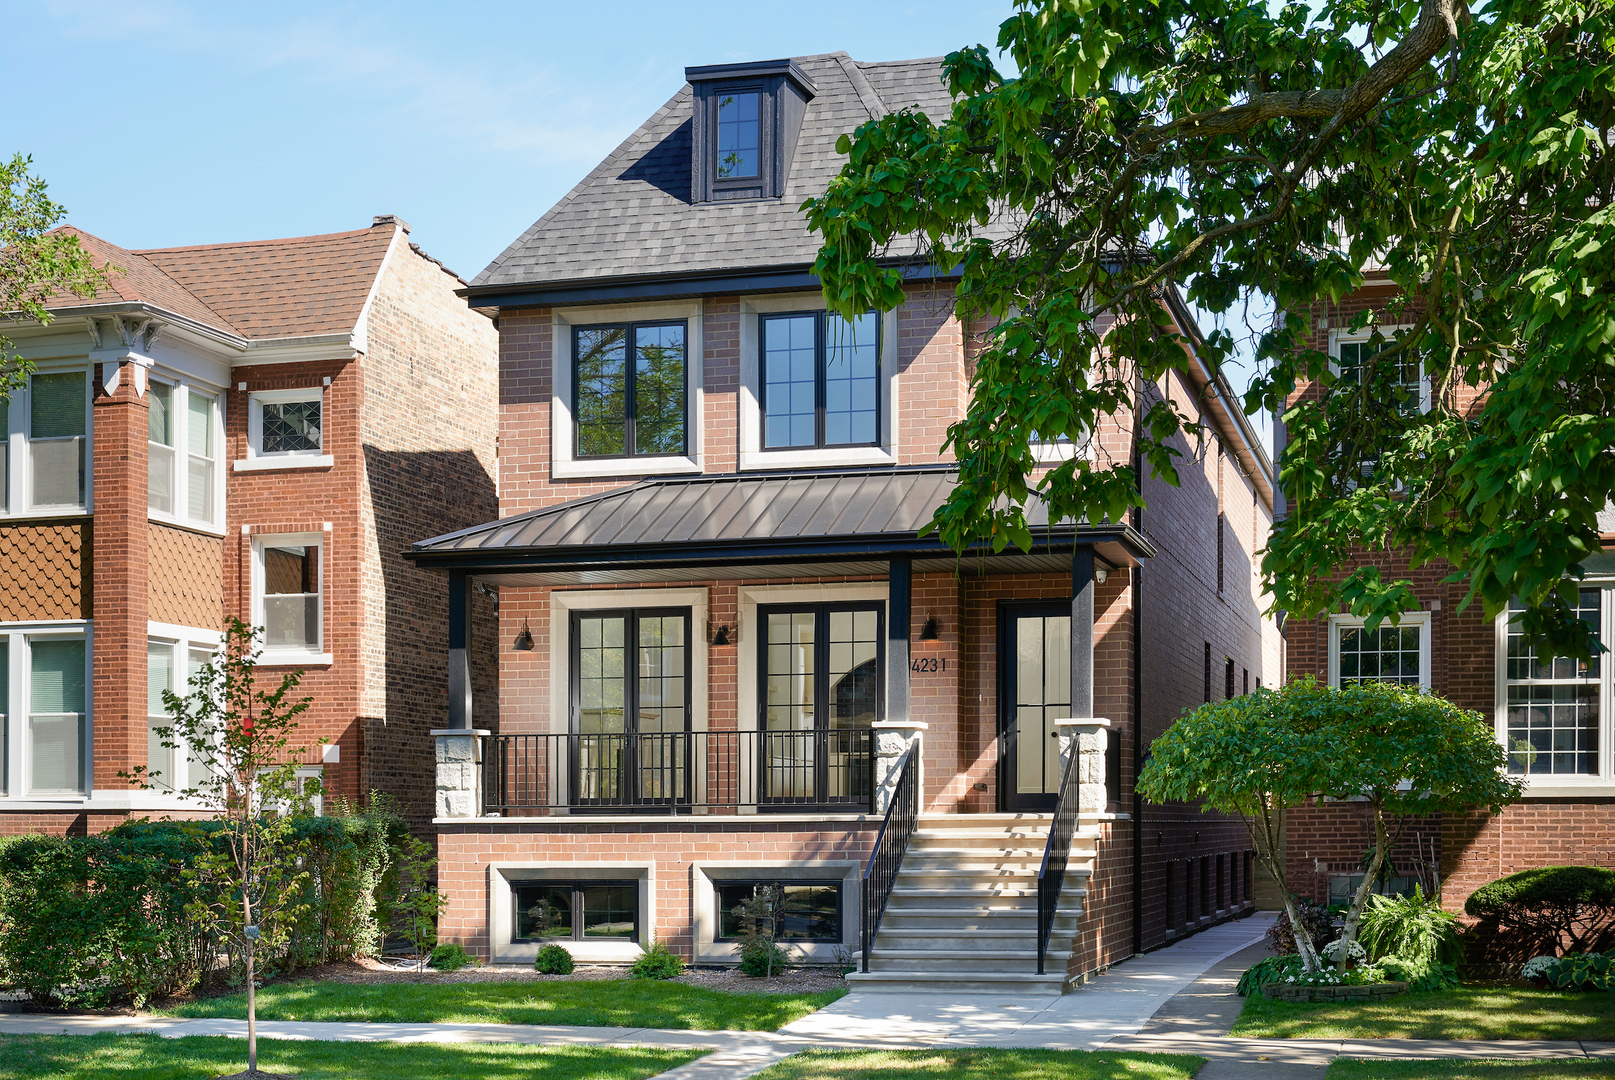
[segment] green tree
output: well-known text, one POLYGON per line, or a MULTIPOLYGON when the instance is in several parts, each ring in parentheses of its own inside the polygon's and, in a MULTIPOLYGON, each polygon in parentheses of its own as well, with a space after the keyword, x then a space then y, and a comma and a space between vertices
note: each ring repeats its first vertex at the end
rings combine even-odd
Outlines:
MULTIPOLYGON (((48 198, 46 181, 31 173, 32 159, 16 153, 9 162, 0 161, 0 322, 29 320, 47 324, 52 317, 45 304, 53 296, 68 293, 92 298, 106 281, 106 268, 97 269, 75 234, 50 232, 65 215, 65 208, 48 198)), ((0 402, 7 400, 12 392, 24 385, 33 365, 14 351, 14 342, 0 331, 0 402)))
MULTIPOLYGON (((221 653, 193 676, 186 697, 165 690, 163 703, 173 723, 158 730, 165 746, 183 750, 189 758, 192 784, 181 794, 212 809, 222 827, 211 833, 203 854, 182 872, 199 886, 199 899, 190 906, 191 917, 240 949, 244 956, 248 1011, 248 1075, 257 1073, 255 994, 255 949, 280 948, 300 914, 308 845, 294 834, 291 815, 308 812, 308 792, 299 789, 295 770, 302 751, 290 747, 298 716, 309 708, 311 697, 292 698, 302 671, 287 673, 273 691, 257 688, 257 632, 238 619, 230 619, 221 653)), ((143 767, 137 767, 132 776, 143 780, 143 767)))
MULTIPOLYGON (((949 431, 962 481, 933 521, 950 544, 1029 545, 1023 502, 1035 490, 1057 518, 1117 519, 1141 504, 1142 469, 1176 483, 1177 440, 1193 421, 1153 389, 1165 373, 1196 365, 1162 306, 1181 284, 1192 302, 1222 318, 1264 295, 1281 314, 1255 345, 1260 369, 1244 404, 1283 412, 1292 437, 1279 462, 1291 513, 1275 530, 1262 566, 1277 607, 1307 618, 1342 601, 1375 623, 1411 606, 1412 585, 1366 568, 1335 574, 1355 545, 1409 548, 1414 566, 1441 560, 1492 617, 1516 594, 1527 602, 1526 632, 1563 656, 1597 649, 1564 584, 1599 543, 1596 516, 1615 488, 1615 161, 1615 29, 1608 0, 1431 0, 1385 4, 1340 0, 1272 5, 1266 0, 1018 0, 997 41, 1019 73, 1003 75, 981 45, 950 53, 943 68, 955 104, 938 124, 911 108, 864 124, 837 146, 849 159, 823 196, 803 205, 823 244, 815 265, 829 306, 843 314, 896 306, 914 261, 957 273, 957 313, 994 324, 977 359, 969 414, 949 431), (1306 345, 1314 310, 1359 288, 1376 264, 1402 292, 1379 313, 1378 325, 1404 323, 1350 385, 1335 380, 1325 354, 1306 345), (1029 447, 1033 434, 1082 440, 1111 414, 1136 418, 1133 455, 1074 459, 1039 475, 1029 447), (1398 367, 1418 362, 1433 389, 1430 411, 1408 410, 1398 367), (1289 395, 1308 378, 1332 388, 1284 410, 1289 395), (1489 388, 1479 408, 1462 408, 1459 389, 1489 388)), ((1223 329, 1192 345, 1202 360, 1220 366, 1237 342, 1223 329)))
POLYGON ((1373 849, 1362 881, 1348 908, 1338 957, 1343 964, 1357 935, 1364 908, 1389 854, 1412 820, 1434 813, 1484 806, 1494 813, 1518 798, 1524 781, 1506 774, 1506 755, 1485 718, 1428 693, 1384 683, 1366 683, 1340 688, 1321 686, 1309 678, 1196 708, 1152 743, 1137 789, 1152 801, 1201 801, 1212 809, 1238 814, 1248 827, 1260 860, 1283 895, 1306 970, 1316 970, 1320 961, 1298 915, 1279 858, 1287 811, 1317 796, 1362 800, 1368 805, 1373 849))

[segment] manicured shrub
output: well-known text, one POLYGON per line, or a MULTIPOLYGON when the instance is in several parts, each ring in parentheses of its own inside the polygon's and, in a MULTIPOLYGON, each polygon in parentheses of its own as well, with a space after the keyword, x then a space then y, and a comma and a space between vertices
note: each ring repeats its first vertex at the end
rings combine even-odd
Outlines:
POLYGON ((1392 957, 1427 967, 1440 964, 1456 964, 1461 961, 1463 951, 1457 916, 1442 909, 1437 896, 1425 896, 1420 885, 1415 884, 1413 896, 1396 897, 1373 895, 1362 918, 1361 940, 1372 959, 1392 957))
MULTIPOLYGON (((1320 951, 1340 934, 1334 924, 1332 914, 1326 906, 1297 896, 1294 902, 1300 918, 1310 933, 1314 946, 1320 951)), ((1273 926, 1265 933, 1272 950, 1281 955, 1298 953, 1295 936, 1287 912, 1281 911, 1273 926)))
POLYGON ((428 960, 429 967, 442 971, 454 971, 459 970, 473 963, 473 958, 458 943, 440 943, 434 947, 428 960))
POLYGON ((783 948, 772 942, 765 939, 758 938, 746 942, 742 947, 738 966, 741 973, 754 978, 767 977, 781 973, 788 961, 788 955, 783 948))
POLYGON ((564 975, 573 973, 575 965, 573 957, 567 949, 557 944, 551 944, 541 947, 535 959, 535 970, 544 974, 564 975))
POLYGON ((1481 932, 1508 940, 1514 951, 1544 953, 1593 951, 1615 943, 1615 869, 1584 866, 1561 866, 1530 869, 1491 882, 1472 893, 1465 903, 1465 913, 1481 921, 1481 932))
POLYGON ((630 970, 632 976, 637 979, 648 979, 663 980, 673 978, 683 973, 684 967, 682 960, 662 942, 652 942, 642 955, 635 961, 630 970))

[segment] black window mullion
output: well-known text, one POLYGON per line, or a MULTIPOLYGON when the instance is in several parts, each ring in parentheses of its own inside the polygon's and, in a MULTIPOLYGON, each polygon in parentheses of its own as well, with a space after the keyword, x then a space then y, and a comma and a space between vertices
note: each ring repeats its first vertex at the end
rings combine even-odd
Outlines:
POLYGON ((815 449, 824 448, 826 444, 826 409, 827 403, 826 376, 826 335, 828 327, 827 313, 821 312, 815 315, 816 326, 815 331, 815 449))
POLYGON ((626 329, 625 378, 625 443, 626 455, 631 458, 636 456, 637 384, 637 371, 638 361, 637 336, 638 324, 629 323, 626 329))

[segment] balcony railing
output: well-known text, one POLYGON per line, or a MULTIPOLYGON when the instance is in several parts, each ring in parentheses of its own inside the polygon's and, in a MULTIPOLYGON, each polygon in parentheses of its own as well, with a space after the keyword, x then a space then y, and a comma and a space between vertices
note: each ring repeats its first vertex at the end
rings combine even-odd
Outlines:
POLYGON ((505 816, 546 816, 566 814, 721 813, 803 811, 871 812, 873 803, 874 741, 869 729, 835 729, 811 731, 708 731, 702 732, 497 735, 483 739, 483 813, 505 816))

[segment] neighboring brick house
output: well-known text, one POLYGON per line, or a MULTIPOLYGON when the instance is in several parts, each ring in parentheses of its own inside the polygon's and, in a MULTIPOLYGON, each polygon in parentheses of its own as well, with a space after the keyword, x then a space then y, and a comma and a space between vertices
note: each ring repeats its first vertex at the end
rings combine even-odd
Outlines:
MULTIPOLYGON (((427 819, 432 764, 425 736, 445 702, 442 589, 398 555, 420 533, 481 520, 495 512, 496 334, 490 321, 454 294, 463 282, 409 242, 407 224, 387 215, 365 230, 289 239, 130 252, 79 231, 96 264, 112 267, 109 286, 94 298, 56 297, 51 323, 7 326, 35 373, 10 400, 5 500, 0 510, 0 705, 6 717, 0 831, 93 832, 135 814, 185 813, 186 763, 151 733, 163 722, 160 689, 184 692, 189 672, 212 655, 231 616, 268 628, 260 679, 303 669, 302 692, 313 696, 293 745, 306 745, 304 776, 323 780, 323 793, 359 800, 373 789, 392 793, 419 825, 427 819), (141 764, 161 774, 152 790, 137 790, 118 775, 141 764)), ((476 674, 491 691, 498 673, 485 662, 476 674)), ((493 626, 492 602, 484 600, 477 614, 493 626)))
MULTIPOLYGON (((1413 823, 1394 853, 1391 888, 1409 888, 1419 874, 1442 882, 1443 905, 1457 912, 1476 887, 1521 869, 1560 864, 1615 865, 1615 756, 1611 749, 1612 666, 1606 660, 1587 665, 1561 660, 1543 664, 1510 633, 1509 618, 1485 619, 1478 600, 1460 613, 1467 587, 1444 581, 1453 568, 1442 562, 1410 571, 1408 552, 1359 550, 1338 572, 1343 576, 1361 564, 1376 566, 1386 580, 1411 579, 1420 606, 1402 616, 1399 626, 1365 632, 1362 620, 1339 612, 1284 624, 1287 676, 1310 675, 1331 685, 1372 679, 1425 688, 1491 718, 1504 745, 1518 751, 1524 743, 1536 753, 1512 755, 1509 771, 1527 777, 1526 797, 1500 814, 1436 815, 1413 823)), ((1303 896, 1340 901, 1361 881, 1359 862, 1373 841, 1364 805, 1334 802, 1293 812, 1287 825, 1287 878, 1292 889, 1303 896)), ((1329 353, 1335 372, 1350 375, 1375 329, 1385 337, 1413 320, 1405 311, 1369 329, 1351 330, 1351 321, 1364 312, 1387 312, 1400 293, 1387 278, 1371 275, 1364 289, 1315 313, 1310 347, 1329 353)), ((1607 646, 1615 637, 1615 512, 1600 518, 1607 550, 1585 564, 1581 609, 1607 646)), ((1421 370, 1404 369, 1410 407, 1430 408, 1432 388, 1421 370)), ((1460 385, 1451 389, 1451 408, 1468 412, 1484 390, 1460 385)), ((1325 392, 1311 382, 1298 388, 1291 401, 1325 392)))
MULTIPOLYGON (((497 308, 501 355, 500 519, 416 544, 408 558, 449 576, 451 682, 466 684, 464 606, 480 581, 500 587, 498 732, 474 728, 483 699, 457 689, 438 737, 440 880, 451 901, 439 933, 497 962, 529 962, 542 942, 562 939, 582 960, 629 961, 653 938, 702 963, 736 960, 734 906, 763 884, 786 890, 785 937, 809 959, 831 962, 879 920, 867 985, 1052 989, 1251 905, 1250 843, 1239 822, 1181 807, 1137 807, 1130 788, 1141 749, 1188 707, 1278 679, 1277 627, 1263 615, 1254 561, 1271 525, 1272 470, 1226 382, 1200 365, 1158 387, 1210 432, 1185 452, 1181 487, 1150 480, 1147 512, 1129 523, 1037 525, 1034 551, 956 555, 919 531, 956 479, 944 434, 966 409, 971 355, 980 331, 953 318, 950 283, 916 275, 900 308, 844 322, 827 314, 811 266, 818 246, 797 208, 840 169, 835 138, 892 109, 948 110, 938 60, 861 64, 841 54, 693 69, 679 92, 461 292, 476 306, 497 308), (1080 822, 1039 977, 1038 869, 1059 798, 1080 822), (922 813, 894 883, 864 876, 887 810, 896 837, 911 784, 922 813)), ((1038 446, 1046 463, 1074 453, 1132 457, 1132 416, 1113 417, 1087 447, 1038 446)), ((1176 297, 1168 312, 1191 341, 1199 333, 1176 297)))

